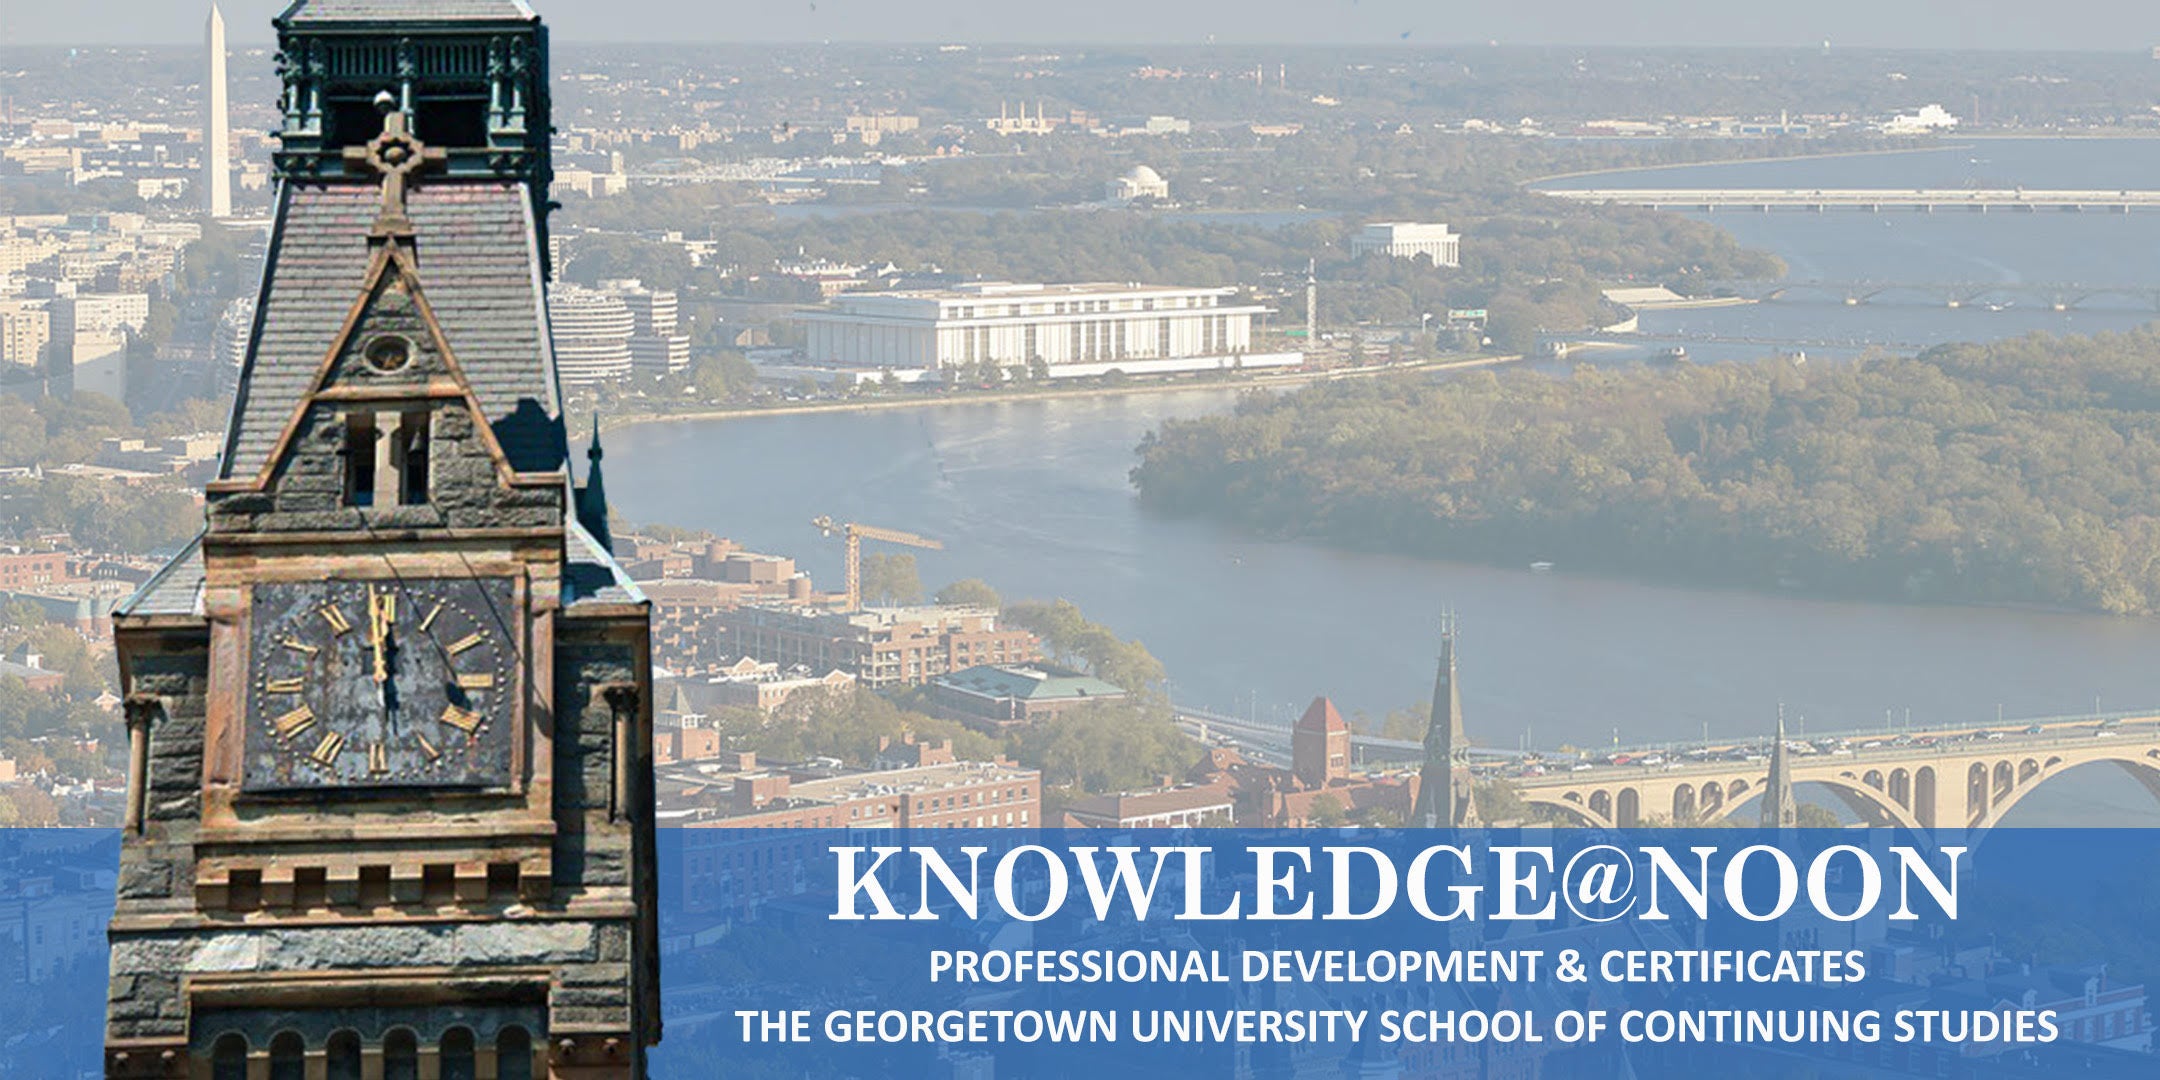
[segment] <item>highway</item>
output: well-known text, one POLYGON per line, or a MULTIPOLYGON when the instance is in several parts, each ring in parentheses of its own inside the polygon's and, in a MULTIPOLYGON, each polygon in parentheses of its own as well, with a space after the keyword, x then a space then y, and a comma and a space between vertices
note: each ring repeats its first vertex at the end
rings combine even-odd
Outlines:
POLYGON ((1589 203, 1631 205, 1680 210, 1746 209, 1760 211, 1785 209, 1821 212, 1829 209, 1934 211, 1944 209, 2033 211, 2043 209, 2126 213, 2133 209, 2160 208, 2160 190, 2022 189, 1542 189, 1540 193, 1556 198, 1589 203))
MULTIPOLYGON (((1797 760, 1829 755, 1872 763, 1940 756, 1946 743, 1983 742, 2002 751, 2083 744, 2095 738, 2151 739, 2160 736, 2160 716, 2149 711, 2022 720, 2006 719, 1997 723, 1907 730, 1871 730, 1787 735, 1797 760)), ((1639 775, 1645 771, 1727 770, 1734 761, 1767 760, 1771 732, 1754 739, 1693 740, 1618 746, 1569 754, 1474 746, 1471 752, 1480 764, 1516 776, 1551 775, 1586 779, 1608 775, 1639 775)), ((1287 764, 1293 728, 1179 705, 1172 710, 1180 729, 1196 737, 1227 740, 1260 760, 1287 764)), ((1374 766, 1422 762, 1423 742, 1353 734, 1353 752, 1360 763, 1374 766)))
MULTIPOLYGON (((1255 721, 1185 706, 1173 706, 1173 714, 1178 724, 1187 734, 1208 739, 1227 739, 1252 756, 1270 762, 1287 763, 1292 742, 1292 726, 1255 721)), ((1352 743, 1353 755, 1359 763, 1377 765, 1383 763, 1409 764, 1423 761, 1424 747, 1421 741, 1392 739, 1353 733, 1352 743)), ((1479 758, 1512 761, 1525 756, 1519 751, 1494 748, 1473 747, 1471 753, 1479 758)))

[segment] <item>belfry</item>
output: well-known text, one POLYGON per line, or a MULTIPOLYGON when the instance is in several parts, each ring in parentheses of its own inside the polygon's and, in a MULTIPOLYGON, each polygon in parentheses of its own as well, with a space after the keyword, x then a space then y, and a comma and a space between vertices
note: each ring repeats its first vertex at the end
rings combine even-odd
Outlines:
POLYGON ((546 29, 522 0, 298 0, 276 22, 283 89, 276 222, 205 532, 114 613, 131 751, 104 1058, 108 1077, 331 1080, 637 1078, 659 1033, 648 604, 611 555, 603 493, 576 488, 546 318, 549 101, 546 29))

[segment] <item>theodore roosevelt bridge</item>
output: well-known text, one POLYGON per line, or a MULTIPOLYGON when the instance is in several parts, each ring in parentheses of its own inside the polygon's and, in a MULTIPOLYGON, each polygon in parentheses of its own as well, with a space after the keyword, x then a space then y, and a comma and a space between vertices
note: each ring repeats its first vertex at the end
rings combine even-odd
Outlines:
MULTIPOLYGON (((1893 732, 1870 731, 1788 738, 1787 762, 1793 784, 1822 784, 1868 825, 1916 828, 1989 828, 2038 787, 2079 766, 2103 762, 2117 765, 2160 800, 2160 713, 2120 713, 1893 732)), ((1603 750, 1583 759, 1475 747, 1481 771, 1498 769, 1530 804, 1549 808, 1583 824, 1600 827, 1718 823, 1763 792, 1768 782, 1770 739, 1719 740, 1603 750)), ((1287 758, 1291 727, 1194 709, 1179 709, 1180 723, 1189 731, 1229 740, 1268 759, 1287 758)), ((1368 767, 1407 766, 1423 758, 1422 743, 1359 735, 1353 751, 1368 767)))

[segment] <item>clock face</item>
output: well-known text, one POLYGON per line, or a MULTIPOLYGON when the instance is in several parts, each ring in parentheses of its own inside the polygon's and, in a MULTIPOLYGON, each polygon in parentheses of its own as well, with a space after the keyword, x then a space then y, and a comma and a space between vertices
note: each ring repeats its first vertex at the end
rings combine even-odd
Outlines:
POLYGON ((243 789, 249 791, 439 787, 498 788, 511 784, 520 619, 510 579, 395 579, 255 584, 252 590, 250 678, 243 789))

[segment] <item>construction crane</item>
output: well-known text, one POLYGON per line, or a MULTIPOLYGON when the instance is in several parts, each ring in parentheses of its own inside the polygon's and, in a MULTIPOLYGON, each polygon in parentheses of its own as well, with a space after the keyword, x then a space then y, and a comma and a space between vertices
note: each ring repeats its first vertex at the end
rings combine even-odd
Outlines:
POLYGON ((932 550, 942 550, 944 545, 940 541, 897 530, 855 523, 839 523, 829 516, 820 516, 811 523, 828 538, 838 531, 845 537, 845 566, 846 612, 861 611, 861 543, 866 539, 932 550))

